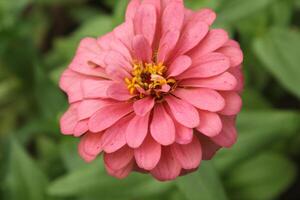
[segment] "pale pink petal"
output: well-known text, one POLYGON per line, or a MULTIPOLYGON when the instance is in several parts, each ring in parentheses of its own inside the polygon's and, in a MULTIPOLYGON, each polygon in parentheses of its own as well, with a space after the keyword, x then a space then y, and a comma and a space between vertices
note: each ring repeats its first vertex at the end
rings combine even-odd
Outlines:
POLYGON ((209 137, 213 137, 217 135, 221 132, 222 128, 222 122, 218 114, 212 112, 204 111, 199 110, 199 114, 201 121, 201 122, 197 128, 196 129, 203 134, 209 137))
POLYGON ((80 102, 78 108, 78 119, 81 120, 86 119, 90 117, 101 108, 114 103, 113 101, 104 100, 100 99, 87 99, 80 102))
POLYGON ((142 35, 138 35, 133 38, 133 44, 132 44, 135 57, 138 61, 149 62, 151 61, 152 57, 152 49, 147 39, 142 35))
POLYGON ((240 48, 240 45, 237 41, 230 39, 223 45, 224 47, 227 46, 225 47, 229 46, 233 47, 240 48))
POLYGON ((199 140, 196 136, 194 136, 192 142, 188 144, 183 145, 181 144, 176 144, 176 143, 171 146, 171 150, 173 154, 173 155, 179 162, 183 169, 194 169, 198 167, 199 166, 202 159, 202 153, 201 146, 199 140))
POLYGON ((225 101, 224 99, 219 93, 214 90, 204 88, 184 89, 178 88, 172 93, 176 96, 188 102, 199 109, 206 110, 214 112, 219 111, 223 109, 225 105, 225 101))
POLYGON ((183 4, 183 0, 161 0, 162 7, 165 8, 170 4, 174 2, 180 3, 183 4))
POLYGON ((124 68, 126 71, 131 72, 132 68, 131 60, 127 60, 123 55, 116 51, 111 50, 107 52, 106 51, 105 61, 106 65, 114 65, 118 67, 119 68, 124 68))
POLYGON ((148 128, 150 113, 149 113, 144 116, 140 116, 136 115, 129 123, 128 127, 127 127, 126 131, 124 130, 126 134, 126 139, 128 146, 130 146, 132 148, 136 148, 140 146, 143 142, 148 132, 148 128))
POLYGON ((165 98, 173 115, 177 122, 189 128, 194 128, 198 126, 200 121, 199 118, 198 112, 195 107, 188 103, 175 97, 171 96, 168 96, 165 98))
POLYGON ((216 14, 213 10, 209 9, 205 8, 207 9, 203 9, 197 12, 196 11, 193 17, 197 18, 197 20, 203 21, 209 25, 212 25, 216 18, 216 14))
POLYGON ((139 7, 141 3, 141 1, 139 0, 130 0, 130 1, 127 7, 126 14, 126 21, 130 21, 133 20, 139 7))
POLYGON ((237 84, 237 79, 231 74, 227 72, 226 72, 222 74, 214 77, 202 79, 187 79, 180 82, 180 84, 181 86, 198 87, 208 88, 223 91, 233 90, 236 88, 237 84))
POLYGON ((107 153, 112 153, 118 150, 123 147, 126 143, 126 136, 124 130, 126 130, 127 127, 130 121, 133 117, 133 114, 131 114, 125 117, 124 117, 112 126, 105 131, 102 137, 102 142, 103 150, 107 153))
POLYGON ((108 165, 105 165, 105 167, 107 171, 108 174, 115 177, 119 179, 123 179, 127 177, 133 169, 134 163, 133 159, 131 162, 130 162, 124 167, 120 169, 116 170, 111 169, 108 165))
POLYGON ((242 100, 240 96, 237 92, 222 92, 221 94, 225 100, 225 105, 224 109, 219 112, 224 115, 235 115, 239 113, 241 109, 242 105, 242 100))
POLYGON ((85 78, 84 75, 79 74, 70 69, 66 69, 61 76, 59 83, 60 88, 65 92, 67 93, 69 101, 69 103, 73 103, 75 102, 83 99, 83 92, 81 87, 81 83, 84 78, 85 78))
POLYGON ((231 67, 235 67, 241 65, 243 61, 243 54, 241 49, 239 48, 233 47, 227 46, 229 47, 223 47, 217 50, 217 52, 219 52, 227 56, 230 60, 230 65, 231 67))
POLYGON ((71 105, 68 109, 63 115, 60 119, 60 128, 62 133, 66 135, 72 135, 74 129, 77 124, 78 120, 78 110, 77 112, 78 107, 78 103, 74 103, 76 104, 71 104, 71 105))
POLYGON ((167 62, 169 58, 171 55, 172 50, 174 49, 176 45, 180 35, 180 31, 178 30, 176 31, 169 31, 162 35, 162 37, 160 41, 158 52, 158 62, 167 62))
POLYGON ((213 142, 212 142, 210 138, 205 136, 201 134, 197 134, 198 139, 199 138, 202 149, 202 159, 205 160, 211 160, 216 153, 221 147, 213 142))
POLYGON ((153 5, 156 9, 158 17, 159 15, 160 17, 161 7, 161 2, 156 0, 143 0, 142 4, 146 4, 153 5))
POLYGON ((152 45, 155 35, 156 29, 156 25, 157 15, 155 7, 149 4, 144 4, 139 7, 136 14, 134 18, 134 25, 135 33, 144 35, 144 36, 148 41, 150 45, 152 45))
POLYGON ((131 103, 120 103, 112 105, 111 105, 104 107, 100 109, 90 118, 89 123, 89 127, 90 131, 95 132, 99 132, 104 130, 108 128, 114 124, 120 119, 124 116, 128 114, 133 111, 131 103))
POLYGON ((223 128, 221 132, 221 133, 216 136, 211 138, 215 143, 221 146, 230 148, 236 141, 237 139, 237 131, 235 125, 235 121, 234 117, 222 117, 223 128))
POLYGON ((120 40, 129 50, 132 50, 132 40, 134 36, 134 32, 133 23, 132 21, 127 21, 122 24, 116 27, 113 32, 114 32, 114 36, 120 40))
POLYGON ((172 77, 172 76, 174 77, 179 75, 185 71, 191 66, 192 62, 191 58, 187 56, 183 55, 176 58, 168 68, 168 76, 172 77))
POLYGON ((102 80, 87 79, 82 82, 82 88, 84 95, 85 98, 107 98, 107 89, 111 86, 113 82, 112 81, 102 80))
POLYGON ((161 155, 161 145, 158 143, 149 135, 146 138, 142 145, 140 147, 136 149, 134 149, 134 154, 137 165, 141 168, 147 170, 152 170, 158 163, 160 159, 161 155))
POLYGON ((187 52, 193 48, 204 38, 207 33, 209 29, 208 25, 202 21, 201 21, 196 17, 195 17, 191 20, 189 20, 189 21, 185 27, 177 44, 176 51, 175 55, 181 55, 187 52))
POLYGON ((157 104, 154 108, 153 118, 150 127, 150 131, 153 138, 160 144, 165 145, 169 145, 175 142, 175 127, 174 123, 172 119, 161 104, 157 104))
POLYGON ((97 155, 101 153, 102 151, 101 141, 102 133, 86 133, 81 139, 78 148, 79 155, 87 162, 90 162, 95 159, 97 155))
POLYGON ((237 84, 235 88, 234 89, 235 91, 240 92, 243 90, 244 86, 244 79, 242 71, 241 66, 237 66, 239 67, 230 68, 228 72, 229 72, 236 78, 237 82, 237 84))
POLYGON ((115 170, 119 170, 123 168, 130 163, 133 158, 133 150, 130 148, 126 146, 125 146, 113 153, 104 153, 104 159, 105 165, 107 165, 110 169, 115 170))
POLYGON ((188 128, 176 122, 173 123, 175 123, 176 135, 176 143, 181 144, 187 144, 191 142, 193 138, 193 130, 192 128, 188 128))
POLYGON ((230 66, 230 62, 228 58, 222 54, 218 53, 210 53, 210 54, 200 57, 198 62, 193 64, 193 66, 189 68, 189 69, 179 76, 178 75, 178 79, 197 78, 206 78, 218 75, 226 71, 230 66))
POLYGON ((199 57, 214 51, 218 49, 224 45, 228 40, 228 33, 222 29, 214 29, 209 31, 206 37, 202 40, 198 46, 188 53, 191 57, 192 58, 197 60, 199 57))
POLYGON ((159 162, 155 168, 151 171, 151 174, 157 179, 161 181, 165 181, 172 180, 176 178, 180 175, 181 170, 181 166, 179 162, 175 159, 169 147, 164 147, 162 151, 161 158, 159 162))
POLYGON ((160 87, 162 88, 157 90, 159 91, 164 92, 166 93, 170 91, 171 87, 170 85, 166 84, 165 84, 160 87))
POLYGON ((89 127, 88 126, 88 119, 84 119, 86 120, 82 120, 78 122, 74 128, 73 133, 73 134, 75 137, 79 137, 83 135, 83 134, 87 132, 89 127))
POLYGON ((107 75, 110 76, 110 80, 111 79, 118 82, 124 82, 125 78, 129 78, 133 76, 127 71, 126 70, 126 69, 118 67, 117 65, 109 65, 107 66, 106 66, 105 70, 107 75))
POLYGON ((146 97, 144 98, 134 102, 133 106, 134 110, 137 115, 142 116, 146 115, 147 113, 151 111, 154 106, 155 102, 153 97, 146 97))
POLYGON ((114 36, 110 41, 109 46, 110 46, 110 50, 113 50, 120 53, 125 59, 129 61, 133 59, 132 58, 130 50, 132 48, 129 48, 120 40, 114 36))
POLYGON ((104 67, 104 56, 103 52, 96 54, 88 52, 80 52, 82 53, 77 53, 68 67, 74 71, 85 75, 98 77, 105 78, 109 78, 106 74, 103 67, 104 67))
POLYGON ((110 85, 107 90, 107 96, 113 99, 121 101, 125 101, 131 98, 132 98, 132 96, 129 92, 128 88, 126 87, 125 83, 115 83, 111 85, 110 85))
POLYGON ((168 4, 163 13, 162 18, 162 25, 161 23, 162 29, 162 34, 164 34, 168 32, 169 31, 174 31, 181 30, 183 24, 184 16, 184 7, 182 3, 178 2, 173 2, 169 4, 168 4))

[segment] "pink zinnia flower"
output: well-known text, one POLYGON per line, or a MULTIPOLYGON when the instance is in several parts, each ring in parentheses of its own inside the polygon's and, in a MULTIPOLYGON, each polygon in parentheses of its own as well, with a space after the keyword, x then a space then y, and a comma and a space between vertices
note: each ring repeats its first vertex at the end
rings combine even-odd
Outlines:
POLYGON ((125 22, 116 28, 110 33, 96 39, 92 38, 86 38, 82 40, 74 58, 68 68, 62 75, 59 86, 68 94, 70 106, 68 110, 61 118, 61 130, 64 134, 80 137, 79 154, 85 161, 89 162, 93 160, 102 152, 106 168, 109 174, 119 178, 124 178, 133 170, 152 174, 157 180, 170 180, 199 168, 201 160, 211 159, 219 148, 232 146, 237 138, 235 119, 241 108, 242 102, 239 94, 243 86, 241 67, 243 55, 238 43, 228 38, 228 34, 223 29, 209 29, 217 16, 213 11, 206 9, 194 12, 185 8, 182 0, 132 0, 128 6, 125 22))

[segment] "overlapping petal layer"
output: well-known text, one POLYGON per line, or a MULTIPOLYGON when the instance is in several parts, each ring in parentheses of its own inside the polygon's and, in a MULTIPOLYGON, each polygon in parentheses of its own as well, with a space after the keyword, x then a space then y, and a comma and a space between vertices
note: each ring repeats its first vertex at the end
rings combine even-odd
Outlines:
POLYGON ((188 171, 192 171, 198 168, 202 160, 211 159, 219 148, 232 146, 237 138, 237 132, 235 126, 235 119, 241 108, 242 104, 240 94, 243 87, 243 77, 241 71, 241 66, 243 59, 243 54, 237 42, 230 40, 225 30, 210 28, 217 15, 210 9, 204 9, 195 12, 185 8, 182 0, 131 0, 127 9, 125 22, 114 29, 112 32, 98 38, 86 38, 81 41, 73 61, 61 76, 60 87, 68 95, 70 107, 61 118, 61 130, 63 134, 80 137, 79 154, 85 161, 90 162, 103 152, 105 165, 109 174, 118 178, 125 178, 132 170, 148 172, 160 181, 171 180, 188 171))

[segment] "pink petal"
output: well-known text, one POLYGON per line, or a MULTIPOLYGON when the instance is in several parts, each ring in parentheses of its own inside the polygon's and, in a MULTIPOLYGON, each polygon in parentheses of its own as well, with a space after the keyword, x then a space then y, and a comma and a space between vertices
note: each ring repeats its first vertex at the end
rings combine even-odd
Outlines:
POLYGON ((147 39, 142 35, 138 35, 133 38, 133 45, 132 43, 134 54, 135 54, 135 58, 139 61, 148 62, 150 62, 152 58, 152 49, 147 39))
POLYGON ((149 4, 144 4, 139 7, 136 14, 134 18, 134 25, 135 33, 144 35, 144 36, 148 41, 150 45, 152 45, 154 38, 156 30, 156 25, 157 15, 155 7, 149 4))
POLYGON ((241 66, 239 66, 237 67, 231 68, 227 71, 229 72, 236 78, 237 82, 237 84, 234 90, 238 92, 241 92, 243 90, 244 84, 244 79, 242 71, 241 66))
POLYGON ((159 144, 149 135, 145 140, 142 145, 138 148, 134 150, 134 154, 137 165, 141 168, 147 170, 151 170, 154 168, 155 168, 159 161, 161 156, 161 145, 159 144))
POLYGON ((81 120, 86 119, 90 117, 101 108, 106 106, 112 104, 113 102, 105 100, 97 99, 89 99, 81 101, 78 107, 78 119, 81 120))
POLYGON ((181 166, 179 162, 175 159, 169 147, 165 147, 162 151, 161 158, 159 162, 155 168, 151 171, 151 174, 157 179, 161 181, 173 180, 174 179, 178 177, 181 171, 181 166))
POLYGON ((202 159, 202 152, 199 140, 197 137, 193 137, 193 139, 191 143, 183 145, 179 144, 176 144, 176 143, 171 146, 172 153, 176 160, 178 160, 182 167, 182 168, 187 169, 194 169, 198 167, 199 166, 202 159))
POLYGON ((125 132, 126 134, 126 140, 129 147, 135 148, 139 147, 143 142, 148 132, 148 128, 150 113, 149 113, 144 116, 139 116, 137 115, 130 121, 128 126, 125 132))
POLYGON ((221 132, 221 133, 216 136, 211 138, 215 143, 221 146, 230 148, 236 141, 237 139, 237 131, 235 125, 235 119, 232 117, 223 117, 222 120, 223 124, 223 128, 221 132))
POLYGON ((168 145, 172 144, 175 140, 175 128, 174 123, 172 119, 161 104, 157 104, 154 108, 153 118, 150 127, 150 131, 153 138, 160 144, 164 145, 168 145))
POLYGON ((227 56, 230 60, 230 65, 231 67, 235 67, 241 65, 243 61, 243 54, 241 49, 239 48, 233 47, 227 46, 229 47, 223 47, 216 52, 219 52, 227 56))
POLYGON ((222 128, 222 122, 218 114, 211 112, 203 111, 199 111, 199 114, 201 121, 200 125, 196 128, 198 131, 205 135, 209 137, 213 137, 217 135, 221 132, 222 128))
POLYGON ((132 105, 129 103, 117 103, 119 104, 110 105, 102 108, 97 111, 90 119, 89 123, 89 127, 90 131, 95 132, 99 132, 104 130, 108 128, 114 124, 120 119, 124 116, 132 112, 132 105))
POLYGON ((154 106, 155 103, 154 98, 150 97, 146 97, 144 98, 134 102, 133 106, 134 110, 137 115, 142 116, 146 115, 147 113, 151 111, 154 106))
POLYGON ((187 56, 178 56, 168 68, 168 73, 170 77, 174 77, 179 75, 185 71, 191 66, 192 62, 191 58, 187 56))
POLYGON ((73 103, 75 102, 83 99, 83 92, 81 87, 81 83, 84 78, 85 78, 84 75, 79 74, 72 70, 68 69, 66 69, 61 76, 59 83, 60 88, 65 92, 68 94, 69 103, 73 103))
POLYGON ((178 77, 178 79, 197 78, 206 78, 218 75, 226 71, 230 66, 230 62, 228 58, 222 54, 218 53, 212 53, 207 55, 200 58, 199 57, 199 62, 195 64, 182 74, 178 77))
POLYGON ((188 54, 194 59, 196 59, 206 54, 214 51, 221 47, 221 46, 225 44, 229 37, 227 32, 222 29, 212 29, 214 30, 210 30, 207 35, 196 48, 195 48, 188 54))
POLYGON ((175 56, 176 55, 181 55, 187 52, 193 48, 204 38, 207 33, 209 29, 208 25, 202 21, 201 21, 196 17, 194 18, 188 22, 182 33, 180 38, 177 44, 177 48, 175 56))
POLYGON ((161 2, 156 0, 143 0, 142 4, 146 4, 153 5, 156 9, 158 16, 160 16, 161 6, 161 2))
POLYGON ((160 42, 158 52, 158 62, 164 62, 168 61, 168 60, 171 55, 170 55, 172 51, 175 47, 179 38, 180 34, 180 31, 178 30, 176 31, 169 31, 163 34, 161 39, 160 42))
POLYGON ((107 98, 107 89, 111 86, 113 82, 111 81, 101 80, 87 79, 83 81, 82 86, 83 91, 85 99, 86 98, 107 98))
POLYGON ((129 50, 132 50, 132 40, 134 36, 134 32, 133 23, 132 21, 127 21, 122 24, 116 27, 113 32, 114 32, 114 36, 120 40, 129 50))
POLYGON ((111 50, 106 53, 105 60, 106 65, 114 65, 119 68, 122 68, 129 72, 131 72, 132 68, 131 60, 127 60, 123 55, 116 51, 111 50))
POLYGON ((205 160, 211 160, 216 153, 220 148, 220 146, 211 141, 211 139, 203 135, 200 134, 196 136, 200 139, 200 141, 202 149, 202 159, 205 160))
POLYGON ((203 21, 209 25, 209 26, 212 25, 216 18, 216 14, 213 10, 209 9, 203 9, 195 13, 193 17, 197 18, 197 20, 202 21, 203 21))
POLYGON ((234 92, 222 92, 221 94, 225 100, 225 105, 224 109, 219 112, 224 115, 235 115, 239 113, 241 109, 242 105, 242 100, 238 93, 234 92))
POLYGON ((131 161, 133 157, 133 150, 126 146, 124 146, 124 147, 113 153, 105 153, 104 155, 104 159, 105 165, 107 165, 110 169, 115 170, 119 170, 123 168, 128 165, 131 161))
POLYGON ((222 74, 214 77, 202 79, 189 79, 181 81, 180 84, 181 86, 198 87, 208 88, 218 90, 225 91, 229 90, 233 90, 235 89, 237 85, 237 81, 235 77, 231 74, 227 72, 226 72, 222 74))
POLYGON ((102 138, 102 142, 103 150, 107 153, 112 153, 118 150, 123 147, 126 143, 126 136, 125 131, 130 121, 133 117, 132 113, 131 115, 125 117, 120 120, 111 127, 107 129, 104 133, 102 138))
POLYGON ((162 32, 163 34, 168 32, 169 31, 174 31, 181 30, 183 24, 184 16, 184 7, 182 3, 177 2, 173 2, 169 4, 168 4, 163 13, 162 18, 162 32))
POLYGON ((125 83, 115 83, 111 85, 110 85, 107 90, 107 96, 113 99, 121 101, 125 101, 131 98, 132 98, 132 96, 129 92, 128 88, 125 85, 125 83))
POLYGON ((225 101, 223 97, 217 92, 214 90, 203 88, 189 89, 185 89, 177 88, 173 94, 178 97, 188 102, 199 109, 206 110, 214 112, 219 111, 223 109, 225 105, 225 101))
POLYGON ((194 128, 198 126, 200 121, 199 120, 199 116, 197 111, 194 106, 184 101, 172 96, 169 96, 165 98, 173 115, 177 122, 189 128, 194 128))
POLYGON ((74 128, 73 133, 73 134, 75 137, 79 137, 81 136, 88 131, 88 119, 84 119, 86 120, 82 120, 78 122, 74 128))
POLYGON ((86 133, 81 139, 78 148, 79 155, 87 162, 90 162, 96 158, 96 156, 102 152, 101 140, 102 134, 100 133, 86 133))
POLYGON ((75 104, 71 104, 71 105, 67 111, 66 111, 60 119, 60 128, 62 133, 66 135, 72 135, 74 129, 77 124, 78 120, 78 113, 77 111, 78 105, 76 102, 75 104))
POLYGON ((111 169, 109 166, 105 165, 105 167, 107 171, 108 174, 115 177, 119 179, 123 179, 127 177, 133 169, 134 163, 134 161, 132 161, 129 163, 124 167, 120 169, 116 170, 111 169))
POLYGON ((140 0, 131 0, 128 5, 127 7, 126 14, 126 21, 130 21, 133 20, 139 7, 141 3, 140 0))
POLYGON ((230 39, 222 46, 226 47, 229 46, 233 47, 240 48, 240 46, 238 42, 234 40, 230 39))
POLYGON ((110 80, 111 79, 118 82, 124 82, 125 78, 129 78, 133 76, 127 71, 126 70, 126 69, 118 67, 117 65, 109 65, 107 66, 106 66, 105 70, 107 75, 110 76, 110 80))
POLYGON ((188 128, 176 122, 175 121, 176 137, 176 143, 181 144, 187 144, 191 142, 193 138, 193 130, 192 128, 188 128))

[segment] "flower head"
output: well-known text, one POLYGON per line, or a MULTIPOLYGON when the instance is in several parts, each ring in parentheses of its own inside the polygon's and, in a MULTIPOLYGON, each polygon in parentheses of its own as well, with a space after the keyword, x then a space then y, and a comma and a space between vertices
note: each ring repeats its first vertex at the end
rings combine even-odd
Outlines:
POLYGON ((61 76, 60 86, 68 95, 70 106, 66 113, 61 117, 61 129, 64 134, 80 137, 79 152, 80 156, 88 162, 94 160, 99 154, 103 153, 105 165, 109 174, 119 178, 125 178, 132 170, 151 173, 158 180, 171 180, 182 174, 193 171, 199 167, 201 160, 211 159, 217 150, 222 147, 230 147, 235 143, 237 136, 235 125, 235 119, 241 108, 242 103, 239 94, 243 86, 241 67, 243 55, 238 43, 228 38, 228 34, 223 29, 209 29, 216 17, 215 13, 209 9, 205 9, 195 12, 184 8, 183 0, 131 0, 127 9, 125 22, 118 26, 110 33, 96 39, 92 38, 86 38, 81 41, 73 61, 61 76))

